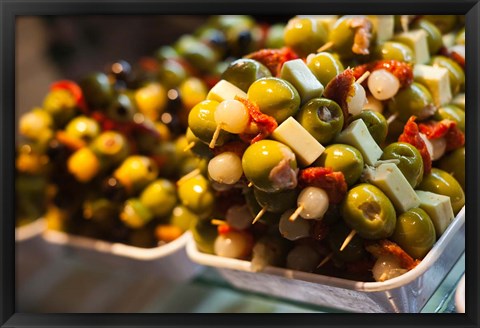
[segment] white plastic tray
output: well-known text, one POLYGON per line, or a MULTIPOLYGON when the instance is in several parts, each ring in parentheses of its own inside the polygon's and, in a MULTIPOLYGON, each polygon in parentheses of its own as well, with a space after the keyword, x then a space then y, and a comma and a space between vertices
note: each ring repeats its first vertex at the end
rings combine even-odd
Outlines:
POLYGON ((156 275, 160 279, 176 282, 182 282, 187 281, 192 278, 199 272, 200 266, 189 259, 186 253, 185 246, 191 238, 190 232, 185 233, 174 241, 158 247, 152 248, 141 248, 119 243, 113 243, 80 236, 73 235, 58 231, 50 230, 46 230, 43 234, 43 239, 52 246, 56 246, 62 250, 65 256, 71 256, 92 265, 100 266, 107 270, 130 270, 136 274, 151 275, 156 275))
POLYGON ((46 227, 46 223, 44 219, 42 218, 41 218, 23 226, 17 227, 15 230, 15 241, 18 243, 37 238, 39 238, 46 227))
POLYGON ((465 249, 465 208, 463 208, 435 245, 418 266, 399 277, 383 282, 361 282, 274 267, 267 267, 261 272, 252 272, 249 261, 220 257, 199 252, 193 239, 187 245, 187 253, 192 260, 200 264, 215 267, 226 280, 236 287, 242 289, 313 304, 354 312, 363 312, 367 313, 382 312, 418 313, 435 291, 465 249))
POLYGON ((455 295, 455 303, 456 311, 459 313, 465 313, 465 273, 458 284, 455 295))

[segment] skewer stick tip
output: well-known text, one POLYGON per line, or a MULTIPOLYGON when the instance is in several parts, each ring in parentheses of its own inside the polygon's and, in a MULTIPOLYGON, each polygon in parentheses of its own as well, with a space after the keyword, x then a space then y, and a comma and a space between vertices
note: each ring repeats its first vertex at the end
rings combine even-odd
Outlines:
POLYGON ((331 48, 334 44, 332 41, 330 41, 326 43, 319 48, 317 49, 317 53, 318 53, 322 52, 331 48))
POLYGON ((334 254, 332 251, 331 253, 326 256, 320 263, 317 267, 317 269, 321 267, 327 263, 332 258, 334 254))
POLYGON ((188 152, 187 151, 192 149, 195 145, 195 143, 196 142, 192 141, 183 149, 184 152, 188 152))
POLYGON ((195 169, 187 174, 181 177, 177 182, 177 186, 181 185, 183 183, 191 178, 192 178, 196 176, 201 173, 201 170, 198 168, 195 169))
POLYGON ((354 230, 352 230, 346 238, 341 247, 340 246, 340 251, 343 251, 348 245, 356 234, 356 231, 354 230))
POLYGON ((210 142, 209 147, 213 149, 214 148, 220 133, 222 128, 222 124, 218 124, 210 142))
POLYGON ((387 125, 389 125, 394 121, 395 121, 399 114, 398 113, 398 112, 393 114, 389 117, 388 117, 387 121, 387 125))
POLYGON ((267 208, 265 207, 263 207, 256 216, 252 222, 252 224, 254 224, 264 215, 267 210, 267 208))
POLYGON ((368 78, 370 74, 370 71, 366 71, 362 76, 358 78, 359 79, 355 81, 360 84, 368 78))
POLYGON ((302 211, 304 207, 304 205, 300 205, 290 217, 289 216, 289 221, 293 222, 294 221, 296 220, 302 211))
POLYGON ((253 183, 251 182, 249 182, 247 186, 249 188, 253 186, 253 183))
POLYGON ((223 220, 215 219, 213 219, 209 222, 213 225, 219 226, 222 225, 226 225, 227 223, 223 220))

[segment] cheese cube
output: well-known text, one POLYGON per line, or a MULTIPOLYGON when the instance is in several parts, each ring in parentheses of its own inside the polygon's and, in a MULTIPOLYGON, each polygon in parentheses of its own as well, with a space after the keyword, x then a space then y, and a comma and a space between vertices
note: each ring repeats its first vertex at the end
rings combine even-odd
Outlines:
POLYGON ((427 65, 414 65, 414 80, 417 82, 422 84, 428 88, 431 94, 433 99, 436 106, 441 106, 447 104, 452 100, 452 96, 450 87, 449 74, 447 69, 442 67, 435 67, 427 65))
POLYGON ((221 80, 207 93, 207 100, 214 100, 220 102, 227 100, 234 100, 236 96, 243 98, 247 98, 247 94, 242 90, 236 86, 229 82, 225 80, 221 80))
POLYGON ((382 43, 389 40, 393 37, 394 33, 394 15, 369 15, 368 18, 372 23, 373 27, 373 31, 376 35, 376 43, 382 43))
POLYGON ((448 48, 452 47, 455 43, 456 39, 456 32, 449 32, 451 33, 444 34, 442 37, 442 41, 444 46, 448 48))
POLYGON ((273 131, 272 138, 283 143, 291 148, 302 166, 307 166, 311 164, 322 154, 325 149, 305 128, 292 117, 289 117, 273 131))
POLYGON ((301 100, 302 105, 313 98, 318 98, 323 94, 324 88, 323 86, 312 72, 304 62, 302 59, 297 59, 286 62, 282 67, 281 72, 281 78, 291 83, 299 93, 301 100))
POLYGON ((358 149, 362 153, 365 163, 369 165, 374 165, 378 160, 381 156, 383 152, 371 135, 366 125, 362 119, 358 119, 350 123, 336 138, 336 142, 350 145, 358 149))
POLYGON ((427 63, 430 59, 429 49, 428 48, 427 35, 426 31, 422 30, 411 30, 413 31, 404 32, 394 35, 393 41, 397 41, 405 44, 411 48, 414 53, 415 59, 415 63, 419 64, 423 64, 427 63))
POLYGON ((383 191, 392 202, 396 210, 401 213, 405 212, 420 205, 420 200, 408 181, 398 167, 393 163, 385 163, 373 168, 366 169, 364 177, 369 182, 383 191))
POLYGON ((437 194, 430 192, 417 190, 416 192, 420 200, 420 207, 429 215, 432 220, 435 227, 437 238, 439 238, 447 228, 449 224, 453 221, 454 215, 450 199, 448 196, 437 194))

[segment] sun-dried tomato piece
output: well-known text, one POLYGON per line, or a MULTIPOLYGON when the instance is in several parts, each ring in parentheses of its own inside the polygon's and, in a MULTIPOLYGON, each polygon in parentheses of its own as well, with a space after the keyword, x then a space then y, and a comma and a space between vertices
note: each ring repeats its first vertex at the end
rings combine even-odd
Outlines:
POLYGON ((463 132, 458 128, 456 122, 448 119, 445 119, 441 121, 431 121, 420 123, 418 124, 420 132, 426 135, 428 139, 434 139, 438 138, 445 137, 447 146, 446 147, 446 151, 450 151, 464 146, 465 142, 465 136, 463 132))
POLYGON ((334 101, 341 107, 343 113, 344 119, 344 128, 347 124, 348 119, 351 115, 348 111, 348 104, 347 102, 348 98, 352 96, 354 90, 352 86, 355 81, 355 77, 354 73, 352 69, 346 69, 330 81, 325 88, 323 95, 324 97, 334 101))
POLYGON ((372 254, 377 258, 383 255, 391 255, 395 257, 399 260, 401 266, 405 269, 410 270, 416 267, 421 261, 414 259, 409 255, 397 244, 387 239, 383 239, 375 242, 369 243, 366 246, 366 250, 372 254))
POLYGON ((439 54, 443 56, 448 57, 453 60, 461 66, 464 71, 465 69, 465 58, 457 52, 449 50, 447 47, 443 47, 439 50, 439 54))
POLYGON ((84 114, 88 114, 88 109, 86 103, 83 93, 79 85, 76 83, 72 81, 68 80, 62 80, 55 82, 50 86, 50 90, 52 91, 59 90, 65 90, 70 92, 74 98, 76 103, 76 105, 84 114))
POLYGON ((342 172, 334 172, 331 168, 319 167, 310 167, 300 171, 298 181, 299 179, 299 185, 303 188, 307 186, 312 186, 317 187, 323 189, 327 193, 330 203, 337 204, 341 202, 345 196, 348 188, 343 174, 342 172))
POLYGON ((239 135, 243 140, 252 144, 267 137, 277 128, 278 124, 274 118, 268 115, 261 112, 256 104, 248 100, 248 99, 236 96, 235 99, 243 103, 246 107, 248 111, 249 115, 249 121, 254 122, 259 132, 255 135, 246 134, 246 133, 239 135))
POLYGON ((252 53, 245 56, 247 58, 255 60, 263 64, 269 69, 273 76, 279 76, 282 68, 283 64, 288 61, 299 58, 299 57, 290 47, 284 47, 280 49, 263 49, 252 53))
MULTIPOLYGON (((400 84, 400 88, 403 88, 409 85, 413 82, 413 70, 412 65, 408 63, 395 60, 379 60, 355 67, 353 70, 353 73, 356 79, 360 78, 366 71, 372 72, 380 69, 384 69, 394 75, 398 79, 400 84)), ((367 86, 367 81, 363 81, 362 85, 367 86)))
POLYGON ((424 166, 424 174, 430 173, 432 165, 432 161, 425 142, 420 135, 420 131, 418 126, 415 121, 416 117, 415 116, 411 116, 406 124, 405 124, 403 133, 399 137, 398 142, 404 142, 408 143, 412 145, 418 149, 422 157, 424 166))

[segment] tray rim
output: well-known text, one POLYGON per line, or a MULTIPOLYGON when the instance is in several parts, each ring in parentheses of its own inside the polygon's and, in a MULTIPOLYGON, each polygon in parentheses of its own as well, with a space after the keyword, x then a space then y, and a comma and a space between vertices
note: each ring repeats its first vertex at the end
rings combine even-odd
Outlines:
MULTIPOLYGON (((398 277, 382 282, 363 282, 317 274, 270 266, 265 267, 260 273, 264 273, 291 279, 298 280, 340 288, 364 292, 381 292, 399 288, 413 282, 424 274, 439 258, 444 250, 457 232, 465 225, 465 206, 464 206, 420 264, 413 269, 398 277)), ((187 254, 191 260, 202 265, 206 265, 220 269, 226 269, 242 271, 250 273, 255 273, 255 271, 251 270, 250 261, 228 258, 200 252, 197 248, 193 238, 186 244, 187 254)))
POLYGON ((41 217, 37 219, 28 224, 17 227, 15 227, 15 241, 17 242, 21 242, 29 240, 33 238, 42 234, 45 230, 47 226, 46 221, 43 217, 41 217))

